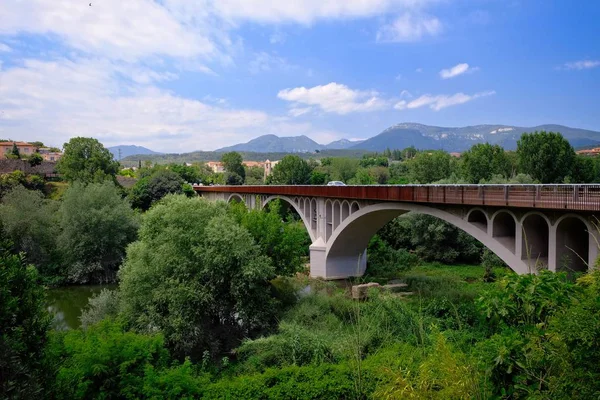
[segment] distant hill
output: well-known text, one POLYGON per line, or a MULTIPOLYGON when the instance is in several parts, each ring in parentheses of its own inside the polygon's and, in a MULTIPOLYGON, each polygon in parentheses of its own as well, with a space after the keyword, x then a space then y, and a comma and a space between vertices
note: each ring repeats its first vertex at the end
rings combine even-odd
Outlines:
POLYGON ((303 153, 307 152, 314 153, 315 151, 330 150, 339 150, 348 149, 356 145, 359 141, 352 141, 345 139, 338 140, 325 145, 320 144, 304 135, 292 137, 281 137, 271 134, 257 137, 246 143, 237 144, 232 146, 226 147, 216 150, 216 152, 227 152, 231 151, 267 153, 273 152, 286 153, 303 153))
POLYGON ((123 158, 135 155, 158 155, 163 153, 156 152, 141 146, 131 145, 121 145, 117 146, 109 147, 107 149, 112 153, 114 158, 117 159, 119 158, 119 148, 121 151, 120 156, 122 160, 123 158))
POLYGON ((507 150, 516 150, 517 142, 523 132, 542 131, 540 130, 559 132, 575 147, 600 145, 600 132, 574 128, 558 125, 543 125, 532 127, 521 127, 505 125, 482 125, 454 128, 430 126, 414 123, 401 123, 386 129, 378 135, 353 146, 350 148, 373 151, 382 151, 387 148, 394 149, 401 149, 411 146, 421 149, 440 149, 452 152, 461 152, 467 150, 474 144, 487 142, 500 145, 507 150))
POLYGON ((258 137, 248 142, 218 149, 216 152, 242 151, 267 153, 272 152, 300 153, 307 152, 312 152, 323 149, 324 147, 306 136, 284 137, 280 137, 271 134, 258 137))
POLYGON ((341 149, 358 148, 360 143, 364 142, 363 140, 355 141, 351 141, 347 139, 342 139, 330 143, 325 146, 326 149, 341 149))

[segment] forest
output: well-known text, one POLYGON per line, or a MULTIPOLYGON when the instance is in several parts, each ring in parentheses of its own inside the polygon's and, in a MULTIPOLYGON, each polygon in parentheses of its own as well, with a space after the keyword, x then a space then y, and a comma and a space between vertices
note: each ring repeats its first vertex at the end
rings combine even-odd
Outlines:
MULTIPOLYGON (((140 165, 135 169, 123 169, 96 139, 74 138, 64 146, 64 155, 57 168, 62 178, 48 182, 16 172, 0 176, 0 398, 113 399, 198 399, 588 399, 600 397, 600 273, 595 264, 580 274, 553 273, 542 268, 537 274, 517 275, 466 233, 431 216, 409 215, 392 220, 370 241, 367 275, 343 283, 308 279, 306 270, 309 239, 303 225, 284 203, 273 203, 265 210, 247 210, 243 204, 209 203, 196 196, 190 184, 263 184, 263 172, 243 167, 240 154, 223 154, 225 172, 217 175, 200 164, 140 165), (117 282, 116 290, 104 290, 90 299, 81 317, 81 328, 64 331, 53 330, 45 302, 47 288, 64 285, 117 282), (353 300, 348 294, 350 285, 363 282, 404 282, 405 288, 400 292, 372 289, 364 301, 353 300), (136 178, 131 188, 119 184, 120 175, 136 178)), ((458 159, 444 152, 408 149, 365 155, 362 159, 328 158, 307 161, 293 155, 285 156, 267 179, 266 184, 322 184, 339 179, 349 184, 598 182, 598 160, 578 155, 558 133, 523 134, 516 152, 506 152, 498 146, 476 145, 458 159)))

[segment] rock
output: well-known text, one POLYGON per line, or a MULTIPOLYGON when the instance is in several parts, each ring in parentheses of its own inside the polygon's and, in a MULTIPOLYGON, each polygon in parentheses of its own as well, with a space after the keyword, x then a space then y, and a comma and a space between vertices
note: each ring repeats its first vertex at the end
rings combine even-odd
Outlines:
POLYGON ((373 282, 369 283, 357 285, 352 286, 352 298, 356 300, 360 300, 364 299, 368 297, 368 290, 371 288, 376 287, 380 287, 379 283, 378 283, 373 282))
POLYGON ((384 291, 385 290, 388 290, 392 292, 398 292, 402 291, 409 286, 405 283, 395 283, 391 284, 392 283, 383 286, 384 291))

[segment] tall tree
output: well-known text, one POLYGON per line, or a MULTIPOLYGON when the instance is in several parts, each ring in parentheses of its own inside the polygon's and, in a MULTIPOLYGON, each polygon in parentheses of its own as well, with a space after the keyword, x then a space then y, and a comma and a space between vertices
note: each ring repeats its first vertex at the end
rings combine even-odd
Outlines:
POLYGON ((237 152, 229 152, 222 155, 221 160, 225 169, 228 173, 237 175, 241 178, 242 184, 245 180, 245 169, 243 165, 243 159, 241 155, 237 152))
POLYGON ((451 176, 453 168, 452 156, 448 153, 443 151, 424 151, 416 154, 413 159, 408 162, 409 176, 411 182, 414 183, 427 184, 444 179, 448 178, 451 176))
POLYGON ((511 164, 509 158, 502 147, 498 145, 492 145, 487 143, 473 145, 471 149, 461 155, 462 166, 464 179, 470 183, 477 184, 484 180, 490 180, 492 176, 499 175, 505 178, 511 177, 511 164))
POLYGON ((564 182, 565 178, 571 176, 576 154, 573 148, 567 140, 559 133, 542 131, 536 132, 532 133, 524 133, 519 140, 517 144, 517 153, 521 172, 526 173, 541 183, 560 183, 564 182))
POLYGON ((18 148, 15 142, 13 142, 13 146, 11 151, 11 155, 15 158, 19 159, 21 158, 19 149, 18 148))
POLYGON ((45 308, 45 296, 44 289, 37 282, 38 275, 35 267, 26 265, 23 255, 15 255, 10 253, 11 244, 1 240, 0 245, 0 394, 2 398, 28 399, 43 397, 43 383, 40 378, 43 368, 44 350, 51 319, 45 308))
POLYGON ((310 183, 312 169, 307 162, 298 156, 294 155, 285 155, 282 159, 274 168, 270 178, 272 184, 289 185, 304 185, 310 183))
POLYGON ((180 175, 170 170, 159 169, 151 175, 143 177, 131 188, 130 198, 134 207, 145 211, 149 209, 153 203, 163 198, 168 194, 179 194, 183 193, 183 180, 180 175))
POLYGON ((93 282, 98 283, 115 281, 116 272, 124 257, 126 246, 136 238, 138 223, 137 219, 128 201, 123 199, 115 185, 111 182, 98 183, 86 185, 77 182, 68 189, 64 195, 60 210, 61 219, 60 223, 61 233, 58 239, 58 245, 63 254, 70 280, 76 283, 86 283, 93 282))
POLYGON ((128 247, 126 261, 119 272, 121 305, 125 319, 140 332, 162 332, 170 349, 178 356, 189 355, 198 358, 205 350, 214 355, 229 351, 243 337, 247 337, 274 322, 274 301, 271 297, 269 279, 273 278, 275 271, 268 257, 262 254, 250 233, 227 215, 227 205, 207 202, 201 199, 170 195, 146 213, 140 231, 139 240, 128 247))
POLYGON ((99 182, 106 180, 110 180, 115 181, 115 177, 119 169, 119 163, 113 160, 113 156, 98 140, 91 138, 76 137, 72 139, 64 145, 64 153, 57 165, 57 170, 67 180, 71 182, 76 181, 80 181, 84 183, 99 182))

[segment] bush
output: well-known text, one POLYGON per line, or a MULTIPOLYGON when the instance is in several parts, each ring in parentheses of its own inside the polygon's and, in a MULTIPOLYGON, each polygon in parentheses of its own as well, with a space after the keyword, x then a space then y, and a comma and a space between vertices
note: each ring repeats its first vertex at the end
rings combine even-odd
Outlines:
POLYGON ((406 271, 418 264, 419 260, 418 256, 414 255, 404 249, 393 249, 376 235, 370 242, 367 252, 368 258, 368 262, 367 275, 375 277, 389 279, 397 277, 401 272, 406 271))
POLYGON ((44 290, 37 282, 38 276, 35 268, 25 264, 24 256, 11 254, 9 250, 13 245, 3 240, 0 244, 0 376, 0 392, 3 398, 37 398, 43 393, 42 387, 43 383, 42 377, 45 373, 43 354, 51 319, 45 308, 44 301, 44 290))
POLYGON ((82 328, 85 329, 105 319, 116 317, 118 313, 118 291, 116 290, 102 289, 102 291, 88 300, 88 306, 84 309, 80 318, 82 328))

